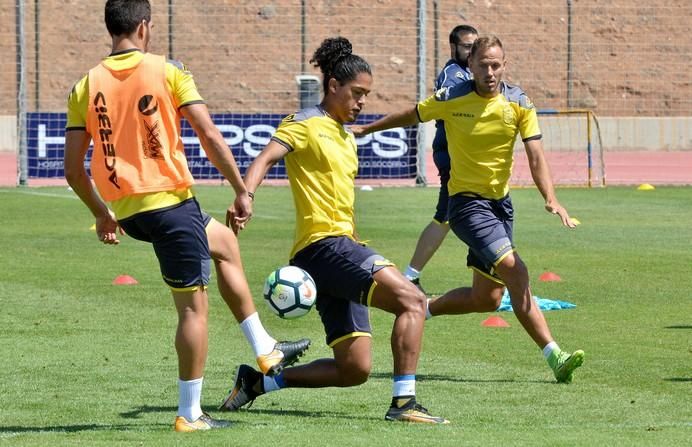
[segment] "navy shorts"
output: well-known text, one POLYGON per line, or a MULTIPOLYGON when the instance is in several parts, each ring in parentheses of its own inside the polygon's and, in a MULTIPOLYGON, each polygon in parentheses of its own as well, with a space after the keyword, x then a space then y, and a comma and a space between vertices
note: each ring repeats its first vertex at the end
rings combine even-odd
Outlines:
POLYGON ((461 193, 450 197, 449 223, 452 230, 469 248, 467 259, 468 266, 485 274, 496 282, 503 283, 494 270, 498 262, 514 250, 513 239, 513 219, 514 213, 511 198, 507 196, 498 200, 486 199, 479 196, 472 196, 461 193))
POLYGON ((450 177, 450 173, 451 167, 449 153, 446 151, 433 151, 433 160, 437 168, 441 183, 438 195, 438 200, 435 213, 433 219, 439 223, 444 223, 448 221, 448 205, 449 201, 448 184, 450 177))
POLYGON ((361 336, 370 336, 371 330, 368 307, 374 283, 373 275, 384 267, 394 265, 375 251, 344 236, 326 238, 313 243, 296 254, 290 263, 307 271, 315 281, 317 289, 316 306, 325 329, 327 344, 331 347, 346 339, 361 336))
POLYGON ((205 228, 212 218, 202 211, 195 198, 191 198, 173 206, 146 212, 139 213, 120 221, 120 225, 127 234, 135 239, 151 243, 158 259, 161 273, 165 282, 174 290, 179 291, 191 290, 208 284, 210 279, 210 252, 205 228))

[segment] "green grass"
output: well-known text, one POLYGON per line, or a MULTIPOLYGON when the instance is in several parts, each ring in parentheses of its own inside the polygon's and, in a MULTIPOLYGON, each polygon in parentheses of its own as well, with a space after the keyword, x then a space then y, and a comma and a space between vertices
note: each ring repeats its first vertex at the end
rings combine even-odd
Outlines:
MULTIPOLYGON (((176 318, 170 296, 161 280, 152 247, 125 237, 119 247, 101 246, 90 229, 93 222, 85 207, 64 188, 28 189, 0 189, 0 323, 2 367, 0 371, 0 445, 227 445, 330 446, 587 445, 684 445, 692 439, 692 198, 691 188, 660 188, 646 193, 627 188, 558 190, 560 199, 583 224, 571 232, 561 227, 556 217, 544 212, 536 189, 514 190, 516 246, 529 267, 534 295, 577 303, 575 310, 545 312, 554 335, 565 350, 584 349, 587 356, 572 385, 556 385, 541 355, 512 314, 501 314, 512 326, 506 329, 481 328, 482 314, 438 318, 428 322, 418 376, 418 399, 431 410, 452 420, 451 426, 433 427, 383 422, 391 391, 390 314, 372 311, 374 335, 373 375, 365 385, 349 389, 287 390, 261 397, 249 411, 221 415, 235 422, 234 429, 182 436, 171 431, 177 403, 176 358, 173 343, 176 318), (113 278, 126 272, 141 282, 136 286, 111 286, 113 278), (559 283, 539 283, 537 276, 548 269, 564 278, 559 283)), ((306 336, 314 341, 306 360, 329 356, 318 316, 313 312, 300 320, 284 321, 272 315, 261 301, 262 280, 275 267, 286 262, 293 233, 293 205, 287 188, 264 186, 257 192, 255 218, 240 237, 244 264, 265 325, 275 337, 290 339, 306 336)), ((380 188, 357 194, 358 233, 402 269, 407 264, 420 230, 430 221, 436 194, 435 188, 380 188)), ((235 365, 253 362, 252 352, 215 289, 211 288, 210 349, 203 399, 204 408, 219 416, 215 409, 231 383, 235 365)), ((423 286, 437 293, 470 282, 463 245, 451 234, 424 272, 423 286)), ((230 188, 198 187, 202 207, 220 220, 233 196, 230 188)))

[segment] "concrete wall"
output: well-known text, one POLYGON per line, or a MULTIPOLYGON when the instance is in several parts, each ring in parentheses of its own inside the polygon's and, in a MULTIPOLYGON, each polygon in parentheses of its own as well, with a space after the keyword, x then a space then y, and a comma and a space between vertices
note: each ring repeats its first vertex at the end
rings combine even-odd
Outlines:
POLYGON ((611 118, 600 119, 602 139, 605 150, 644 150, 685 151, 692 150, 692 117, 671 117, 665 118, 643 117, 626 117, 617 119, 611 118))
MULTIPOLYGON (((692 116, 688 117, 599 117, 603 151, 607 152, 612 151, 692 151, 692 116)), ((570 151, 579 150, 586 145, 587 126, 585 116, 538 116, 543 135, 543 139, 546 150, 555 151, 570 151)), ((432 142, 435 132, 434 122, 428 122, 426 126, 426 139, 428 148, 432 147, 432 142)), ((592 121, 592 146, 596 149, 599 144, 595 126, 592 121)), ((518 138, 516 146, 521 147, 522 143, 518 138)))
MULTIPOLYGON (((427 0, 425 79, 431 94, 433 81, 450 54, 447 32, 462 22, 476 26, 480 32, 500 35, 508 55, 507 80, 524 88, 538 108, 590 108, 601 116, 688 116, 692 108, 692 73, 690 69, 692 0, 577 0, 427 0)), ((321 75, 309 62, 313 52, 326 37, 341 35, 350 38, 355 53, 367 58, 376 80, 366 107, 366 113, 390 113, 418 99, 418 11, 414 0, 258 0, 204 0, 200 1, 152 1, 154 30, 151 52, 171 55, 184 62, 194 73, 197 86, 213 112, 269 113, 290 114, 299 106, 294 77, 299 74, 321 75), (165 3, 171 4, 171 17, 165 3)), ((24 1, 26 98, 28 111, 63 111, 70 87, 110 51, 110 41, 103 22, 103 1, 24 1)), ((17 78, 15 20, 17 1, 0 0, 0 91, 0 115, 15 115, 17 104, 17 78)))
POLYGON ((0 116, 0 152, 17 152, 17 125, 16 116, 8 115, 0 116))
MULTIPOLYGON (((599 117, 603 147, 605 151, 692 151, 692 116, 686 117, 599 117)), ((568 117, 540 116, 540 121, 544 136, 545 149, 556 151, 572 150, 585 144, 586 125, 584 117, 568 117)), ((0 117, 0 152, 17 152, 16 116, 6 115, 0 117)), ((427 147, 430 148, 435 131, 434 122, 429 122, 426 128, 427 147)), ((597 144, 594 128, 593 145, 597 144)))

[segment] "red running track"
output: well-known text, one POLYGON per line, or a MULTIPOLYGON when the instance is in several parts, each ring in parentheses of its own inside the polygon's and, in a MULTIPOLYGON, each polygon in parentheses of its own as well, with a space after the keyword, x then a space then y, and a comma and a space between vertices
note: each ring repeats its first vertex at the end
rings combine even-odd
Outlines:
MULTIPOLYGON (((606 180, 606 185, 636 185, 644 183, 655 185, 692 185, 692 151, 669 152, 663 151, 639 152, 609 151, 604 156, 606 180)), ((547 154, 553 176, 557 183, 578 184, 586 184, 587 175, 586 162, 578 160, 584 155, 557 152, 547 154)), ((17 162, 15 153, 0 152, 0 186, 15 186, 17 181, 17 162)), ((517 152, 512 184, 519 185, 531 184, 530 173, 526 164, 526 158, 523 152, 517 152)), ((375 186, 398 185, 413 185, 413 180, 393 180, 359 180, 357 184, 367 184, 375 186)), ((427 180, 430 185, 439 185, 439 177, 429 152, 426 163, 427 180)), ((29 179, 29 186, 66 185, 65 179, 29 179)), ((221 183, 217 180, 211 183, 221 183)))

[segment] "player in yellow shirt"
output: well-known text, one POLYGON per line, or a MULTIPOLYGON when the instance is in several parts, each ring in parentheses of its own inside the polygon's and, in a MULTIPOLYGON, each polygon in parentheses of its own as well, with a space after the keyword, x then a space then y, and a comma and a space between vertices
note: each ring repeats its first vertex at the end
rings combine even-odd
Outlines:
POLYGON ((509 291, 515 314, 528 334, 541 349, 558 382, 571 383, 574 370, 583 363, 584 352, 579 350, 571 354, 561 350, 553 338, 546 321, 530 290, 528 271, 513 245, 513 210, 508 183, 511 174, 515 139, 519 133, 524 143, 534 181, 545 201, 545 209, 559 217, 564 226, 575 227, 566 210, 557 199, 544 153, 535 108, 525 93, 518 87, 505 83, 502 79, 506 64, 505 53, 501 42, 495 35, 477 39, 472 47, 468 63, 474 78, 449 88, 443 88, 411 109, 386 116, 370 124, 351 127, 356 135, 437 119, 444 120, 451 162, 451 176, 448 184, 449 196, 449 221, 451 229, 468 247, 467 265, 474 270, 472 287, 457 288, 428 303, 427 318, 437 315, 495 311, 499 306, 506 286, 509 291))
MULTIPOLYGON (((425 293, 425 291, 420 282, 420 277, 425 266, 439 248, 446 237, 450 229, 447 218, 449 197, 447 186, 450 175, 450 160, 447 145, 447 140, 443 120, 437 120, 435 124, 436 130, 432 144, 434 164, 437 168, 440 179, 440 185, 435 213, 432 220, 423 230, 420 234, 413 254, 403 274, 425 293)), ((448 88, 470 79, 471 73, 467 61, 473 43, 478 36, 478 31, 470 25, 456 25, 449 34, 450 58, 438 75, 435 81, 435 89, 448 88)))
POLYGON ((279 375, 268 377, 246 365, 240 365, 234 386, 221 407, 234 411, 252 401, 259 395, 287 387, 346 387, 362 384, 368 379, 371 369, 371 330, 367 306, 376 307, 396 315, 391 338, 394 363, 393 398, 385 419, 438 424, 448 422, 443 418, 433 416, 416 401, 415 378, 425 316, 425 296, 386 259, 357 240, 354 219, 354 181, 358 168, 357 149, 354 136, 343 124, 353 122, 362 110, 372 84, 371 70, 366 61, 353 54, 350 42, 343 37, 325 39, 310 60, 322 70, 324 94, 321 104, 307 108, 285 118, 268 144, 251 165, 245 177, 247 189, 255 192, 270 167, 281 159, 285 160, 296 209, 296 229, 290 263, 307 271, 315 280, 318 292, 316 305, 326 332, 326 342, 332 348, 334 357, 317 360, 303 366, 287 368, 279 375))
POLYGON ((65 149, 65 174, 69 184, 95 217, 97 237, 105 244, 119 244, 118 234, 124 231, 133 238, 153 243, 163 278, 171 289, 178 314, 178 327, 175 344, 178 355, 179 377, 179 404, 174 430, 185 432, 227 427, 230 423, 214 419, 202 412, 200 401, 208 340, 207 320, 208 314, 207 286, 210 278, 210 258, 214 261, 219 289, 254 351, 261 369, 271 375, 296 361, 309 345, 309 341, 277 342, 264 329, 256 312, 242 266, 238 244, 234 232, 202 211, 191 189, 193 180, 187 166, 180 133, 181 114, 192 124, 208 157, 234 188, 237 197, 227 212, 226 223, 242 227, 252 215, 251 201, 228 146, 212 121, 190 73, 182 64, 147 52, 152 29, 150 4, 147 0, 107 0, 105 7, 105 22, 112 39, 112 53, 76 84, 69 97, 65 149), (84 162, 92 137, 94 142, 91 170, 96 190, 84 167, 84 162), (104 202, 109 202, 114 212, 104 202))

